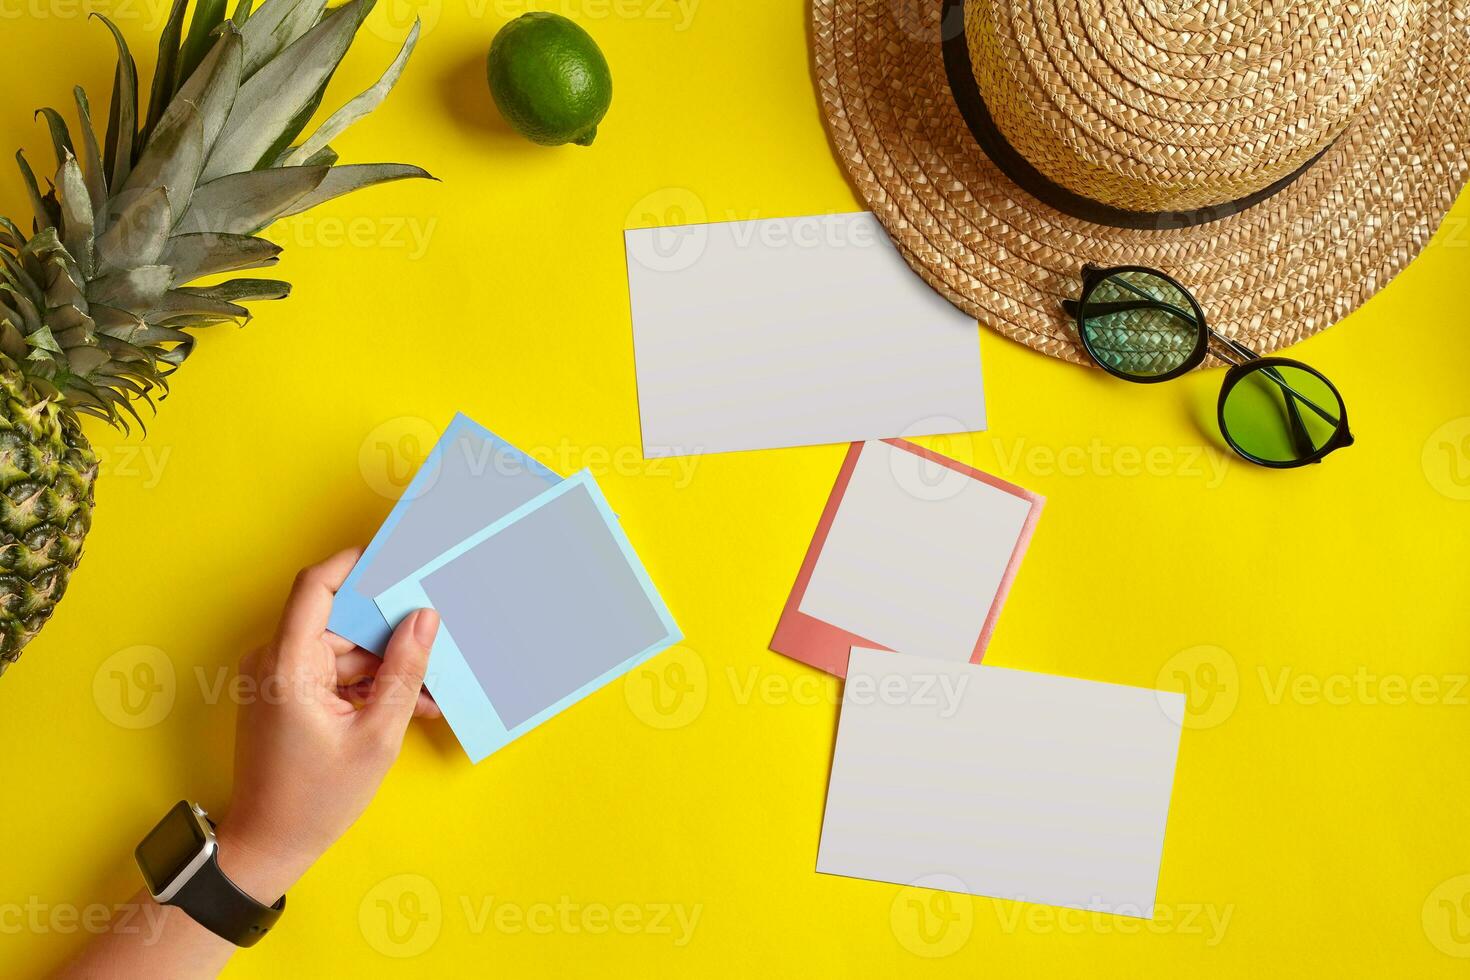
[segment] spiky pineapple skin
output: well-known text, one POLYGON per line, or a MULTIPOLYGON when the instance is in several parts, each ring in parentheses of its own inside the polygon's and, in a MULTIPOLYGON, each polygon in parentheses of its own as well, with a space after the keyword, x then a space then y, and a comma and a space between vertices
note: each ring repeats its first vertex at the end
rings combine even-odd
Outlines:
POLYGON ((62 596, 81 557, 84 539, 91 525, 98 461, 73 415, 50 398, 40 397, 11 361, 0 359, 0 674, 19 657, 20 651, 48 620, 62 596))

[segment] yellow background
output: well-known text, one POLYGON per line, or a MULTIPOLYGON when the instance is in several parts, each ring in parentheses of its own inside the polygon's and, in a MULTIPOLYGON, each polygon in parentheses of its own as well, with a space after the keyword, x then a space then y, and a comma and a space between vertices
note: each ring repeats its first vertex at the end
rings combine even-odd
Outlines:
MULTIPOLYGON (((482 58, 497 27, 526 8, 520 0, 428 0, 424 43, 387 106, 336 143, 346 162, 414 161, 443 179, 369 190, 273 228, 295 296, 258 307, 249 328, 210 330, 143 441, 88 424, 105 462, 88 554, 55 620, 1 681, 0 959, 8 976, 47 970, 83 940, 75 917, 133 892, 132 845, 183 794, 219 807, 228 793, 233 711, 216 687, 242 650, 267 634, 295 568, 371 535, 430 435, 460 409, 564 471, 591 466, 685 631, 687 643, 473 768, 443 728, 417 729, 368 814, 295 889, 283 927, 228 968, 233 976, 407 975, 810 976, 1464 976, 1470 949, 1467 607, 1470 543, 1470 202, 1463 201, 1419 260, 1359 313, 1292 352, 1331 376, 1347 398, 1358 443, 1322 465, 1282 474, 1237 462, 1209 441, 1218 370, 1150 389, 1056 362, 982 331, 989 432, 925 442, 1046 495, 1048 504, 989 651, 988 663, 1190 692, 1154 924, 817 875, 813 870, 840 688, 834 681, 765 649, 844 450, 829 446, 653 463, 642 461, 621 231, 625 226, 853 211, 857 203, 828 151, 809 75, 803 5, 793 0, 558 0, 603 44, 617 82, 613 107, 593 148, 534 148, 504 130, 483 87, 482 58), (154 699, 122 687, 153 669, 154 699)), ((51 166, 35 105, 66 105, 75 81, 106 107, 112 49, 85 0, 0 0, 6 91, 0 140, 51 166)), ((333 89, 345 100, 390 60, 415 8, 399 0, 377 10, 333 89)), ((147 79, 160 15, 151 0, 98 0, 130 38, 147 79)), ((18 178, 0 184, 6 213, 24 213, 18 178)))

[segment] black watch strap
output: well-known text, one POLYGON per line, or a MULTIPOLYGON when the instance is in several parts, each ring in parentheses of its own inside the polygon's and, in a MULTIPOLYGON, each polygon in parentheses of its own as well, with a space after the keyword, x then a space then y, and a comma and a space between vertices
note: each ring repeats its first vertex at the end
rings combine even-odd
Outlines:
POLYGON ((167 904, 179 907, 197 922, 217 935, 239 947, 252 947, 270 930, 285 909, 285 895, 268 907, 256 901, 239 889, 218 866, 217 851, 180 889, 167 904))

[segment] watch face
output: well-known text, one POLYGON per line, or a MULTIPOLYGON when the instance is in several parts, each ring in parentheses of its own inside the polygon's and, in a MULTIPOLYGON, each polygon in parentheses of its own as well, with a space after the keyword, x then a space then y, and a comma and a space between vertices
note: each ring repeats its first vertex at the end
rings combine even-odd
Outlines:
POLYGON ((158 895, 188 866, 190 862, 204 847, 207 840, 199 821, 186 801, 181 801, 173 807, 136 848, 135 855, 151 894, 158 895))

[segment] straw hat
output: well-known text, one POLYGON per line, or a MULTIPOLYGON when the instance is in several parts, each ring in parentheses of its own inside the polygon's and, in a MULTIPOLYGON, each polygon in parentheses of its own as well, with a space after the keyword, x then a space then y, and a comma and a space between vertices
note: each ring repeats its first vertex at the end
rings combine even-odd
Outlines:
POLYGON ((1003 334, 1053 356, 1090 364, 1058 302, 1079 292, 1082 263, 1156 266, 1195 290, 1212 326, 1265 354, 1303 339, 1345 316, 1385 284, 1423 247, 1465 183, 1470 149, 1470 0, 812 0, 815 73, 835 153, 910 265, 953 303, 1003 334))

